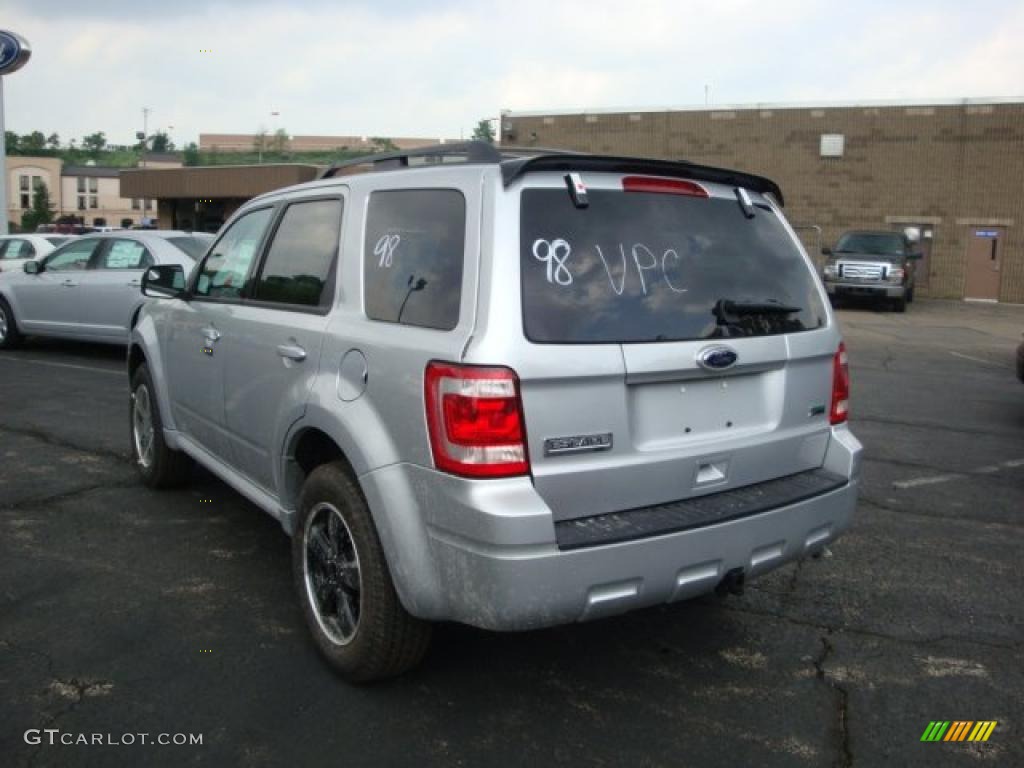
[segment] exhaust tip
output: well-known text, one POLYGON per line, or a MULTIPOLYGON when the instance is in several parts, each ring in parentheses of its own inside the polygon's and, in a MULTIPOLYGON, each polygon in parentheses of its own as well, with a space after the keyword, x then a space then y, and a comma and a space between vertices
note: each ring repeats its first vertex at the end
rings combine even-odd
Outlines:
POLYGON ((728 571, 716 587, 716 593, 721 596, 728 594, 739 596, 743 595, 745 582, 745 573, 743 568, 738 567, 728 571))

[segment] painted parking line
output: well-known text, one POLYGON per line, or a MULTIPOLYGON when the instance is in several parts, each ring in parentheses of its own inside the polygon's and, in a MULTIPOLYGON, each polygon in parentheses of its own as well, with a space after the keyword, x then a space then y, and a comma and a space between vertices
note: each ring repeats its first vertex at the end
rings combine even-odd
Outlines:
POLYGON ((949 354, 967 360, 989 366, 1008 370, 1009 366, 989 360, 968 355, 953 351, 949 351, 949 354))
POLYGON ((39 360, 28 358, 4 355, 0 357, 0 361, 24 363, 54 367, 88 371, 120 376, 126 376, 126 371, 99 367, 39 360))
POLYGON ((979 474, 994 474, 1006 469, 1010 469, 1024 466, 1024 459, 1015 459, 1002 462, 998 464, 982 466, 962 473, 951 473, 924 477, 901 481, 894 481, 892 485, 896 488, 905 489, 943 483, 979 474))

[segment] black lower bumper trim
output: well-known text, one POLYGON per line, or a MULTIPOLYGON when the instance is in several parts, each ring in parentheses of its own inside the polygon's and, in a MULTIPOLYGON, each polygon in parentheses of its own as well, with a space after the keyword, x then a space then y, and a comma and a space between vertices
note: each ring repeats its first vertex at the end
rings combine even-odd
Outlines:
POLYGON ((743 487, 669 503, 557 522, 555 526, 556 541, 561 551, 628 541, 703 527, 753 515, 806 500, 840 488, 848 483, 848 478, 822 469, 809 471, 743 487))

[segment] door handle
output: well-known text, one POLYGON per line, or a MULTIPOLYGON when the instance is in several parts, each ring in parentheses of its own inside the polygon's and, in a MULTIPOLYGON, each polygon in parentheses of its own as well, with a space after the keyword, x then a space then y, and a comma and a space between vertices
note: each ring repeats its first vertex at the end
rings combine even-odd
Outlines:
POLYGON ((75 287, 79 284, 77 282, 70 279, 66 279, 61 283, 62 287, 75 287))
POLYGON ((141 280, 131 280, 133 281, 129 281, 126 285, 130 287, 137 287, 141 286, 141 280))
POLYGON ((299 362, 304 361, 307 355, 306 351, 300 346, 296 344, 287 344, 277 346, 277 353, 283 358, 299 362))
POLYGON ((213 343, 217 341, 221 338, 220 332, 215 329, 216 328, 209 327, 202 329, 201 333, 208 342, 213 343))

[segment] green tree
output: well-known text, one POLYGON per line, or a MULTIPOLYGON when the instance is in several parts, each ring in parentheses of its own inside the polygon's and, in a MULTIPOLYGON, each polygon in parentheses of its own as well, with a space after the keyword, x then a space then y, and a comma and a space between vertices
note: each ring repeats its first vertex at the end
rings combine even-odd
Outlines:
POLYGON ((151 151, 156 152, 169 152, 174 151, 175 147, 174 143, 171 141, 167 133, 158 131, 152 137, 151 151))
POLYGON ((106 136, 104 132, 97 132, 83 137, 81 143, 81 147, 85 150, 95 155, 101 153, 105 148, 107 144, 106 136))
POLYGON ((191 142, 183 149, 183 161, 185 166, 194 166, 199 165, 199 148, 195 142, 191 142))
POLYGON ((486 119, 482 119, 477 124, 474 130, 471 139, 481 141, 493 144, 495 140, 495 133, 491 121, 486 119))
POLYGON ((373 152, 394 152, 399 150, 399 148, 390 138, 382 137, 371 137, 370 140, 373 152))
POLYGON ((45 183, 40 182, 34 189, 32 197, 32 208, 22 213, 21 230, 34 233, 39 225, 53 223, 53 211, 48 189, 45 183))
POLYGON ((279 153, 284 153, 288 147, 289 137, 287 131, 282 128, 275 131, 275 132, 270 140, 270 144, 273 151, 279 153))
POLYGON ((19 135, 12 131, 5 131, 5 141, 6 151, 10 154, 19 154, 20 150, 20 139, 19 135))
POLYGON ((19 145, 19 149, 22 154, 31 154, 41 152, 46 149, 46 137, 41 131, 33 131, 32 133, 23 135, 20 140, 19 145))
POLYGON ((60 149, 60 139, 58 133, 54 132, 49 135, 46 140, 47 146, 52 150, 56 151, 60 149))

